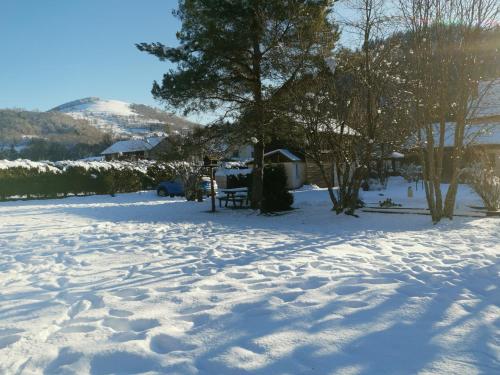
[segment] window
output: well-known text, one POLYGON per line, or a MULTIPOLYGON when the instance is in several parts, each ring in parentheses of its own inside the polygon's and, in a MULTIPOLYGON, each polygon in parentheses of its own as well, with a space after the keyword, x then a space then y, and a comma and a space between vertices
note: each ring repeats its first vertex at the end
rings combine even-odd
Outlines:
POLYGON ((297 162, 295 165, 295 176, 298 180, 299 176, 299 165, 297 162))

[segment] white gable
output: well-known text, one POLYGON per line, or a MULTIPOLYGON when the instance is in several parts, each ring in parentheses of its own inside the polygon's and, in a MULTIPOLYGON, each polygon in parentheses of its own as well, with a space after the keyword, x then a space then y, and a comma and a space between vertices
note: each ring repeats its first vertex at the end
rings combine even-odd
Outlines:
POLYGON ((270 156, 277 153, 280 153, 286 157, 291 161, 301 161, 301 159, 297 156, 292 153, 288 150, 284 149, 276 149, 278 150, 274 150, 265 154, 264 153, 264 157, 270 156))

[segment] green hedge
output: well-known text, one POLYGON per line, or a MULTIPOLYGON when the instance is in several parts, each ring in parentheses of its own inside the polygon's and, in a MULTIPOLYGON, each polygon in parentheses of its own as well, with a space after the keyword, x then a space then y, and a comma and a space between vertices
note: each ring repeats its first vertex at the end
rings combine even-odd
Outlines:
POLYGON ((52 198, 75 195, 110 194, 132 192, 155 188, 160 181, 171 178, 173 173, 172 169, 166 165, 142 162, 137 164, 124 162, 91 162, 87 163, 83 162, 37 163, 25 161, 8 162, 0 160, 0 199, 4 200, 21 198, 26 199, 52 198))

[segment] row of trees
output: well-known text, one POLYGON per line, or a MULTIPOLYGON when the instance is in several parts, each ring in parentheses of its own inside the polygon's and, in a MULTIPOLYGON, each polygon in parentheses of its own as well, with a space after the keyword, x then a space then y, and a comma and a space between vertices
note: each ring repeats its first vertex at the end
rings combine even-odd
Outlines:
POLYGON ((33 139, 27 142, 21 147, 12 146, 0 150, 0 159, 14 160, 19 159, 59 161, 57 160, 77 160, 98 154, 112 144, 111 136, 104 136, 101 142, 93 144, 81 143, 68 144, 42 139, 33 139))
POLYGON ((261 208, 263 179, 263 156, 266 145, 278 139, 304 151, 309 160, 317 165, 329 189, 332 205, 336 212, 352 213, 359 203, 359 190, 373 171, 383 180, 383 158, 385 154, 412 141, 419 153, 425 176, 426 194, 434 223, 445 217, 452 218, 464 146, 464 128, 487 87, 476 97, 475 90, 479 81, 498 76, 498 6, 495 0, 400 0, 396 9, 388 7, 384 0, 352 0, 347 3, 356 16, 335 23, 333 0, 296 0, 282 1, 246 0, 224 1, 181 0, 176 14, 183 24, 178 34, 179 47, 167 47, 160 43, 140 43, 138 49, 175 64, 164 76, 162 82, 154 82, 152 94, 172 107, 192 111, 213 111, 220 119, 200 137, 213 149, 214 139, 224 139, 226 145, 238 137, 240 142, 253 142, 255 161, 252 186, 252 207, 261 208), (451 184, 444 198, 440 188, 446 122, 454 122, 453 170, 451 184), (357 48, 343 48, 338 45, 339 25, 356 36, 357 48))

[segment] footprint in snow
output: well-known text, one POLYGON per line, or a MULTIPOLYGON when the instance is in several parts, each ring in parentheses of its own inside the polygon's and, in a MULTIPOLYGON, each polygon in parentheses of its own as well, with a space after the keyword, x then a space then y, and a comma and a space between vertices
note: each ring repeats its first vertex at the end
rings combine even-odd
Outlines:
POLYGON ((226 276, 230 278, 240 280, 245 279, 251 277, 248 273, 238 272, 231 272, 226 274, 226 276))
POLYGON ((189 344, 183 342, 179 339, 175 337, 164 334, 160 334, 155 336, 151 338, 150 346, 151 350, 159 354, 165 354, 176 351, 187 351, 195 349, 197 346, 189 344))
POLYGON ((0 350, 5 348, 15 343, 21 339, 21 336, 17 335, 14 335, 10 336, 0 337, 0 350))
POLYGON ((127 332, 131 331, 136 332, 143 332, 160 325, 159 321, 155 319, 139 319, 131 320, 123 318, 116 318, 110 317, 104 319, 102 324, 105 326, 110 328, 115 331, 123 332, 127 332))
POLYGON ((73 325, 61 329, 60 332, 65 333, 87 333, 95 331, 97 327, 89 325, 73 325))
POLYGON ((291 302, 296 300, 299 296, 303 295, 303 292, 297 292, 299 291, 295 292, 288 292, 276 294, 275 296, 285 302, 291 302))
POLYGON ((91 308, 92 304, 90 301, 86 300, 80 300, 71 305, 67 312, 68 316, 72 319, 79 314, 86 311, 91 308))
POLYGON ((311 277, 306 280, 307 281, 297 282, 293 282, 289 284, 288 285, 289 288, 298 288, 303 290, 307 290, 316 289, 321 287, 328 283, 331 279, 324 277, 311 277))
POLYGON ((366 287, 360 286, 352 286, 346 285, 348 286, 341 286, 335 289, 335 292, 339 295, 345 295, 357 293, 366 289, 366 287))
POLYGON ((182 267, 181 269, 184 274, 191 275, 197 270, 197 267, 195 266, 184 266, 186 267, 182 267))
POLYGON ((343 306, 351 308, 360 308, 368 306, 369 304, 363 301, 353 300, 351 301, 342 301, 341 304, 343 306))
POLYGON ((125 310, 115 309, 110 309, 109 314, 109 315, 122 318, 131 316, 133 313, 129 311, 125 310))
POLYGON ((184 308, 180 310, 180 313, 183 314, 192 314, 209 310, 213 309, 216 306, 214 305, 195 305, 193 306, 184 308))
POLYGON ((57 280, 57 284, 58 284, 60 288, 66 287, 67 286, 69 282, 69 278, 65 277, 59 277, 57 280))
POLYGON ((122 289, 114 292, 113 294, 123 300, 134 301, 141 301, 150 297, 146 290, 138 288, 134 288, 130 289, 122 289))
POLYGON ((23 329, 13 328, 2 328, 4 329, 0 329, 0 337, 21 333, 25 331, 23 329))
POLYGON ((58 357, 53 360, 45 369, 44 374, 54 374, 65 373, 68 371, 68 367, 79 360, 79 359, 83 357, 83 354, 78 352, 73 351, 70 347, 64 347, 58 352, 58 357))
POLYGON ((150 373, 165 373, 165 372, 156 361, 151 358, 140 355, 136 353, 123 351, 115 351, 113 352, 104 352, 96 354, 92 359, 90 363, 90 374, 94 375, 113 374, 127 374, 150 373))
POLYGON ((199 286, 200 289, 209 291, 222 292, 229 292, 236 291, 237 289, 231 285, 227 284, 206 284, 208 285, 203 285, 199 286))
POLYGON ((146 333, 144 332, 134 333, 136 332, 117 332, 111 337, 111 341, 118 342, 122 342, 120 343, 131 341, 140 340, 142 341, 146 339, 146 333))

